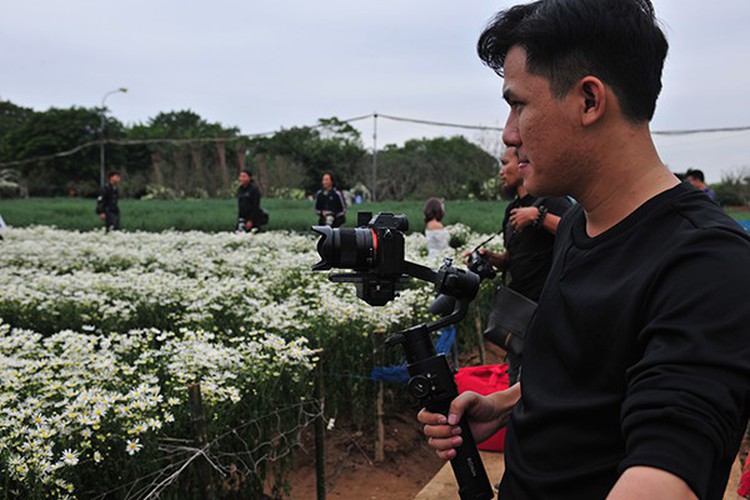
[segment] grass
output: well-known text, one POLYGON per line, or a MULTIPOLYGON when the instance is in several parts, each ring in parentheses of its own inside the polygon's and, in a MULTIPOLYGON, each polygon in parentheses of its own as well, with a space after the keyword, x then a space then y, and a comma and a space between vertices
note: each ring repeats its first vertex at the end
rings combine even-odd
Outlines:
MULTIPOLYGON (((232 199, 180 200, 174 201, 125 199, 120 201, 123 230, 157 232, 169 229, 182 231, 195 230, 210 232, 234 231, 236 216, 236 201, 232 199)), ((62 229, 88 231, 102 228, 102 223, 94 212, 95 200, 72 198, 31 198, 27 199, 0 200, 0 214, 9 226, 22 227, 34 225, 50 225, 62 229)), ((445 224, 463 223, 476 232, 488 234, 499 231, 506 202, 456 200, 446 202, 445 224)), ((309 231, 311 226, 317 223, 312 200, 287 200, 263 198, 262 205, 271 216, 267 230, 278 230, 283 229, 301 232, 309 231)), ((422 200, 361 204, 348 208, 346 227, 356 227, 357 211, 405 213, 410 221, 409 232, 423 231, 422 200)), ((727 208, 727 213, 738 221, 750 221, 750 211, 734 208, 727 208)))
MULTIPOLYGON (((195 230, 210 232, 233 231, 236 223, 236 199, 182 200, 171 201, 122 199, 120 205, 123 229, 156 232, 171 229, 182 231, 195 230)), ((22 227, 37 225, 55 226, 61 229, 88 231, 102 228, 102 223, 94 212, 95 200, 72 198, 30 198, 26 199, 0 200, 0 214, 9 226, 22 227)), ((446 224, 463 223, 480 233, 492 233, 499 229, 506 202, 459 200, 446 202, 446 224)), ((285 200, 264 198, 261 205, 270 215, 268 230, 286 229, 301 232, 309 231, 311 226, 317 223, 312 200, 285 200)), ((424 200, 413 201, 370 203, 348 207, 346 227, 356 227, 357 211, 405 213, 410 221, 409 231, 423 231, 423 211, 424 200)))

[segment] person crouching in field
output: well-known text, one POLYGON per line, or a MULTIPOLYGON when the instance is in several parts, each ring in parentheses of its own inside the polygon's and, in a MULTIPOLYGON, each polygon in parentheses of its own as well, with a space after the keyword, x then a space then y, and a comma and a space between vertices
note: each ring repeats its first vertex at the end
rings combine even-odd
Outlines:
POLYGON ((261 195, 260 191, 254 182, 251 172, 247 170, 240 171, 238 179, 240 184, 237 192, 238 206, 238 215, 237 232, 247 232, 260 230, 262 226, 267 223, 267 214, 260 208, 261 195))

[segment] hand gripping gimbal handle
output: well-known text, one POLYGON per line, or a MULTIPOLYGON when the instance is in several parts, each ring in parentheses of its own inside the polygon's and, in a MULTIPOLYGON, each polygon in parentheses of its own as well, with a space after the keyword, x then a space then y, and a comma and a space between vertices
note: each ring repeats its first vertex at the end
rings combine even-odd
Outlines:
MULTIPOLYGON (((486 500, 494 498, 494 493, 482 461, 467 419, 463 417, 459 423, 463 444, 456 449, 456 456, 450 462, 459 487, 459 496, 461 500, 486 500)), ((448 416, 448 408, 436 408, 426 407, 430 411, 448 416)))
MULTIPOLYGON (((453 374, 445 355, 436 353, 429 335, 436 323, 422 324, 395 335, 386 341, 386 345, 402 344, 407 360, 407 368, 411 378, 408 383, 408 391, 424 405, 427 410, 448 416, 450 404, 458 395, 458 391, 453 374)), ((495 496, 467 420, 463 419, 459 422, 463 444, 456 448, 457 455, 450 461, 459 487, 460 500, 489 500, 495 496)))

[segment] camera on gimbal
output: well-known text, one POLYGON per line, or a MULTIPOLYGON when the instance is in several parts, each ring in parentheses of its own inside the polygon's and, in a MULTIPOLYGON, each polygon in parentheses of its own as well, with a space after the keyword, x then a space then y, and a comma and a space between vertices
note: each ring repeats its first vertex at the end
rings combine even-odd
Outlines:
MULTIPOLYGON (((399 285, 412 277, 434 284, 439 297, 432 305, 440 303, 432 312, 439 313, 441 317, 435 321, 414 326, 393 335, 386 340, 386 347, 403 346, 410 378, 407 389, 427 409, 447 416, 451 402, 458 394, 452 370, 444 354, 437 353, 430 337, 431 333, 461 320, 467 312, 469 303, 478 293, 480 277, 473 272, 455 268, 449 258, 437 271, 405 260, 404 232, 408 230, 408 219, 403 215, 381 213, 373 217, 371 213, 359 212, 357 228, 333 228, 326 226, 314 226, 313 230, 321 235, 317 248, 322 260, 313 266, 314 271, 328 270, 334 268, 352 269, 354 273, 329 275, 333 282, 350 282, 355 284, 359 298, 374 306, 382 306, 396 297, 399 285)), ((451 462, 459 487, 459 495, 462 500, 488 500, 495 497, 467 420, 463 418, 460 423, 463 441, 451 462)))
POLYGON ((371 212, 359 212, 358 217, 358 228, 333 228, 326 226, 313 226, 313 230, 322 236, 318 243, 317 248, 322 260, 312 267, 314 271, 327 270, 334 268, 352 269, 359 274, 353 275, 334 275, 333 280, 354 282, 357 286, 357 296, 369 304, 376 306, 384 305, 396 296, 398 285, 403 281, 402 276, 405 270, 404 232, 408 230, 408 220, 405 215, 396 215, 389 213, 381 213, 373 217, 371 212))

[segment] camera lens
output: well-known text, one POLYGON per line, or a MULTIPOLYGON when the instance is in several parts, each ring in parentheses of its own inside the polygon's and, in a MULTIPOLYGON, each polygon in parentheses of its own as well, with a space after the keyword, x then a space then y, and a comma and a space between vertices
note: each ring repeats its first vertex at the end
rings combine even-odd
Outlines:
POLYGON ((321 235, 317 245, 318 252, 322 260, 313 266, 313 270, 327 270, 333 268, 340 268, 366 271, 371 268, 375 263, 377 240, 373 230, 369 228, 333 228, 326 226, 313 226, 313 230, 321 235))

